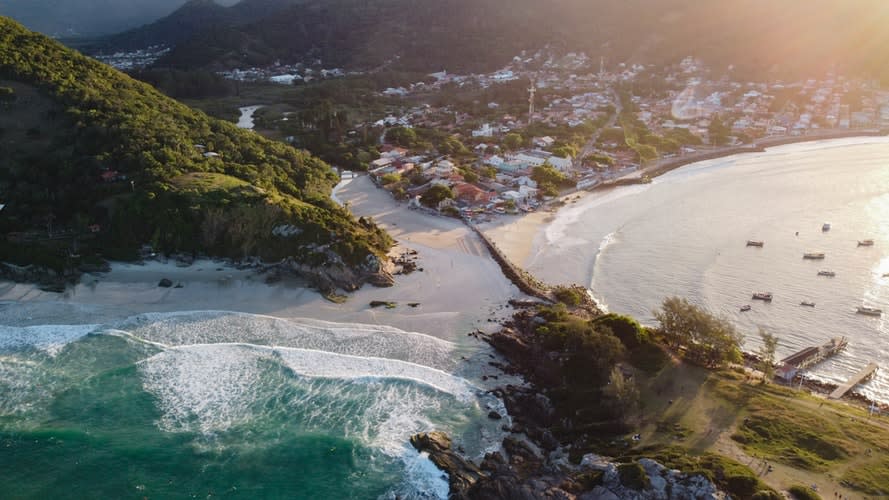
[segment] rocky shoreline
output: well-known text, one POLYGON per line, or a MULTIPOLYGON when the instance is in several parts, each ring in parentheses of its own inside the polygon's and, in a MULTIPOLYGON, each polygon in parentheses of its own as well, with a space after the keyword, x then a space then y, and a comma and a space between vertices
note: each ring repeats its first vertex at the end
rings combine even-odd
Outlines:
MULTIPOLYGON (((540 388, 532 384, 507 385, 491 391, 503 401, 513 424, 502 427, 510 433, 503 441, 501 450, 486 454, 479 465, 468 460, 452 448, 450 439, 441 432, 420 433, 411 438, 412 445, 420 452, 427 453, 434 464, 449 476, 450 498, 461 500, 489 499, 496 500, 518 499, 641 500, 692 498, 699 499, 721 499, 727 496, 703 474, 686 474, 666 467, 648 458, 622 463, 592 454, 572 457, 573 451, 580 448, 579 443, 563 442, 552 431, 553 427, 564 426, 566 422, 558 422, 553 404, 540 388)), ((530 307, 536 303, 514 304, 519 310, 514 319, 505 323, 503 329, 488 336, 477 331, 472 334, 495 348, 505 362, 490 362, 506 373, 522 376, 526 380, 538 379, 541 373, 532 374, 543 357, 554 355, 528 339, 527 326, 534 323, 530 307)), ((499 420, 503 415, 497 414, 488 417, 499 420)))
MULTIPOLYGON (((390 287, 395 285, 394 274, 405 274, 416 269, 415 259, 404 256, 390 256, 384 261, 370 254, 365 261, 357 266, 349 266, 337 258, 324 265, 311 265, 300 262, 293 258, 288 258, 276 263, 266 263, 257 258, 250 258, 239 261, 225 259, 218 261, 221 265, 241 270, 247 269, 264 276, 267 283, 274 283, 286 276, 290 276, 304 279, 314 288, 324 294, 334 294, 338 289, 350 292, 357 290, 367 283, 377 287, 390 287)), ((20 283, 33 283, 46 292, 62 293, 70 286, 77 285, 84 274, 109 273, 113 264, 105 260, 98 264, 83 264, 60 271, 35 265, 20 266, 10 263, 0 262, 0 279, 20 283)), ((165 258, 158 257, 148 258, 139 262, 154 261, 165 263, 172 262, 179 267, 190 267, 195 260, 191 255, 173 255, 165 258)), ((172 281, 166 277, 161 281, 172 281)))

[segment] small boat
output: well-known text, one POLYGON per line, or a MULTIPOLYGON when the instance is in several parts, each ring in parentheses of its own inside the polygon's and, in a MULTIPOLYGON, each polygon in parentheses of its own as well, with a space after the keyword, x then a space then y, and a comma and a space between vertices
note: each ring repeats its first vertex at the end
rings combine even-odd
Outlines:
POLYGON ((868 239, 864 240, 859 240, 857 244, 857 246, 873 246, 874 244, 874 240, 872 239, 868 239))
POLYGON ((799 304, 802 306, 811 307, 815 307, 815 303, 810 301, 803 301, 799 304))
POLYGON ((746 245, 747 246, 759 247, 763 247, 764 246, 764 242, 763 241, 753 240, 747 240, 746 245))
POLYGON ((807 253, 804 253, 803 258, 806 259, 813 259, 817 260, 824 259, 825 257, 825 253, 821 252, 811 252, 807 253))
POLYGON ((740 307, 740 311, 743 312, 750 311, 751 309, 751 305, 747 304, 749 305, 744 305, 740 307))
POLYGON ((819 277, 820 276, 835 277, 836 275, 836 273, 832 271, 822 270, 818 272, 819 277))
POLYGON ((824 222, 822 226, 822 231, 829 231, 831 228, 831 224, 828 222, 824 222))
POLYGON ((857 313, 872 316, 881 316, 882 312, 881 309, 863 306, 859 306, 857 309, 857 313))
POLYGON ((751 297, 755 300, 772 301, 773 296, 771 292, 755 292, 751 297))

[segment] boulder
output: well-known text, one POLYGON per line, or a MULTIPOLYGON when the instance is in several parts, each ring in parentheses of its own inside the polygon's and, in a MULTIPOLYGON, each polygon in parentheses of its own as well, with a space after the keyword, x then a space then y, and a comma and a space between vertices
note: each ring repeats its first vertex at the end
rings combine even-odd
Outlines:
POLYGON ((420 433, 411 437, 410 442, 418 451, 428 453, 430 460, 440 469, 448 474, 451 494, 451 498, 465 498, 468 491, 475 483, 486 476, 479 467, 465 459, 451 448, 451 440, 444 432, 435 431, 424 433, 420 433))
POLYGON ((158 284, 158 287, 169 288, 173 286, 173 282, 169 279, 165 278, 162 278, 158 284))

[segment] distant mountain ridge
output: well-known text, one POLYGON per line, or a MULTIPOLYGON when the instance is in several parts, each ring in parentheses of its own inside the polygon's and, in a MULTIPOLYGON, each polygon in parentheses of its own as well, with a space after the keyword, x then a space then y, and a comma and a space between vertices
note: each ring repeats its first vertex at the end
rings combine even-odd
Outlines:
POLYGON ((855 73, 885 78, 889 72, 885 47, 889 40, 889 7, 881 0, 722 0, 714 3, 695 0, 366 0, 305 0, 265 15, 255 9, 252 17, 230 10, 240 18, 220 21, 208 10, 196 27, 164 38, 176 48, 157 64, 189 70, 198 67, 213 69, 266 65, 278 60, 291 62, 321 59, 324 65, 366 69, 388 63, 405 70, 432 71, 444 68, 454 71, 485 71, 500 67, 520 52, 550 46, 605 57, 608 62, 674 63, 688 55, 700 57, 721 71, 731 66, 752 75, 806 75, 833 67, 855 73))
POLYGON ((108 48, 115 50, 134 50, 156 45, 173 46, 190 39, 206 30, 222 27, 235 27, 253 22, 272 15, 291 5, 297 4, 301 0, 243 0, 233 5, 226 7, 212 0, 189 0, 169 15, 152 23, 108 37, 100 42, 96 47, 97 49, 108 48))
MULTIPOLYGON (((92 36, 115 33, 148 23, 168 15, 183 4, 187 0, 1 0, 0 5, 0 15, 11 17, 31 29, 53 36, 67 37, 74 36, 92 36)), ((234 0, 219 0, 220 3, 231 4, 234 0)))

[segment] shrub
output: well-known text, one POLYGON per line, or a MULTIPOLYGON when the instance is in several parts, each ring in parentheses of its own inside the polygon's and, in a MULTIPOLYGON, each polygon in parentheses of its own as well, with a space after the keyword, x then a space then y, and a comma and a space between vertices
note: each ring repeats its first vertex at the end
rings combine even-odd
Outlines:
POLYGON ((799 485, 794 485, 789 488, 788 491, 791 495, 791 496, 797 500, 821 500, 821 496, 816 493, 815 491, 808 487, 799 485))
POLYGON ((621 464, 617 467, 619 475, 620 481, 626 487, 640 491, 644 489, 650 488, 650 481, 643 467, 639 463, 635 462, 633 463, 621 464))

